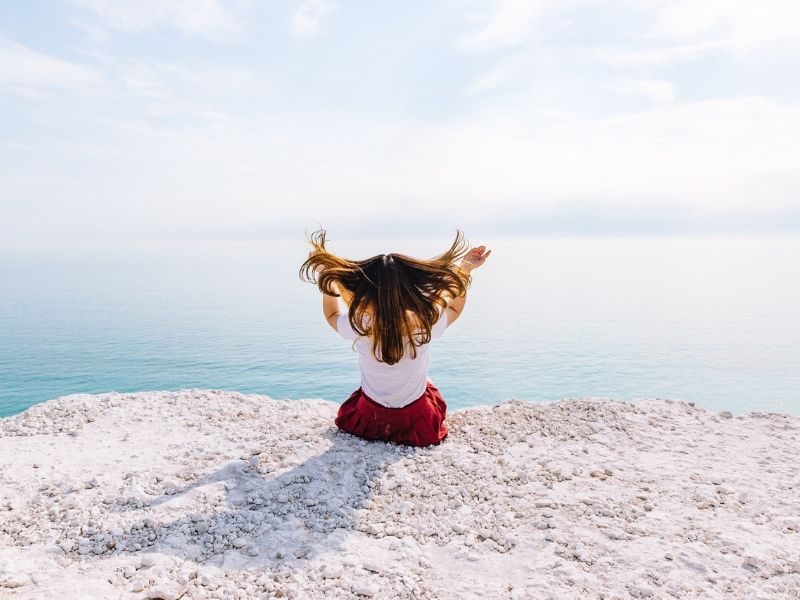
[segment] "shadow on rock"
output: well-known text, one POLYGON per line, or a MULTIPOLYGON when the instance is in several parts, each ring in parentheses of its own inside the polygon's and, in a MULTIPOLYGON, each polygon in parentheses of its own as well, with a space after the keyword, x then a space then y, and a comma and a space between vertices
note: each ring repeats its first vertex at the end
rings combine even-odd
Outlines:
POLYGON ((308 559, 337 550, 345 539, 358 525, 358 511, 372 496, 376 481, 396 461, 404 457, 409 447, 379 442, 366 443, 332 428, 324 434, 331 446, 293 466, 291 458, 277 469, 261 464, 259 458, 233 461, 216 471, 152 500, 141 508, 114 506, 107 507, 108 512, 139 512, 147 515, 123 528, 110 528, 89 538, 83 538, 82 544, 103 544, 102 554, 135 554, 148 550, 171 554, 184 559, 231 568, 261 568, 298 559, 308 559))

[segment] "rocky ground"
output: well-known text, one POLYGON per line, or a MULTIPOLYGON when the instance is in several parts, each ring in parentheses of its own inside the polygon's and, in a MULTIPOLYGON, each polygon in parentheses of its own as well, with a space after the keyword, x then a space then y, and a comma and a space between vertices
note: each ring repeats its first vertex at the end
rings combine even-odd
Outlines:
POLYGON ((454 411, 448 415, 449 437, 442 445, 425 449, 365 442, 335 429, 332 422, 338 405, 320 400, 277 401, 263 396, 206 390, 70 396, 48 402, 0 421, 0 598, 228 599, 233 598, 564 598, 800 598, 800 418, 776 414, 718 415, 680 401, 654 400, 626 403, 604 399, 575 399, 543 404, 512 400, 499 405, 454 411))

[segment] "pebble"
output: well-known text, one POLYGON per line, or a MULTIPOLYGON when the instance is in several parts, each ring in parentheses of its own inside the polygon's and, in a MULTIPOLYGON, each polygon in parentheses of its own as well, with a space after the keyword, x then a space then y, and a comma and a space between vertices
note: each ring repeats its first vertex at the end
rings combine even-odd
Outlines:
POLYGON ((177 600, 183 596, 187 590, 187 584, 177 581, 158 582, 148 589, 145 598, 154 600, 156 599, 163 600, 177 600))
POLYGON ((327 579, 338 579, 342 576, 343 572, 343 568, 341 565, 337 565, 329 564, 324 567, 322 574, 323 577, 327 579))
POLYGON ((155 557, 151 555, 143 555, 140 560, 139 564, 140 568, 144 568, 151 567, 155 564, 155 557))
POLYGON ((729 411, 723 411, 719 413, 719 416, 724 419, 731 419, 733 416, 731 412, 729 411))
POLYGON ((4 576, 0 575, 0 587, 11 589, 19 588, 27 584, 27 577, 20 575, 10 575, 4 576))
POLYGON ((378 590, 377 586, 369 583, 359 582, 352 584, 351 591, 358 596, 373 597, 377 594, 378 590))
POLYGON ((376 573, 380 573, 382 569, 380 564, 371 560, 364 560, 362 566, 365 570, 376 573))
POLYGON ((650 586, 645 583, 640 581, 634 584, 633 592, 639 597, 645 598, 654 596, 656 592, 654 588, 650 586))

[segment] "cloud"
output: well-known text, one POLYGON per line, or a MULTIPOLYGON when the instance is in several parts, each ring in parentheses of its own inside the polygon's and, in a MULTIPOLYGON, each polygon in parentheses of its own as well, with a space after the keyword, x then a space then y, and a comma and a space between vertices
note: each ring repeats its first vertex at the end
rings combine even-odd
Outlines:
POLYGON ((675 46, 671 45, 650 49, 625 50, 602 48, 594 49, 593 54, 601 61, 614 66, 632 66, 649 65, 660 66, 683 61, 691 61, 705 54, 722 51, 730 51, 734 49, 735 44, 725 40, 711 40, 703 42, 675 46))
POLYGON ((756 47, 786 42, 793 44, 800 42, 800 28, 796 27, 800 19, 800 4, 794 0, 762 0, 755 2, 748 0, 704 0, 700 2, 693 0, 672 0, 661 5, 656 13, 654 22, 648 36, 653 38, 694 42, 710 38, 729 41, 742 46, 756 47))
POLYGON ((322 22, 335 7, 333 0, 298 0, 291 15, 291 31, 294 36, 301 37, 309 36, 317 32, 322 22))
POLYGON ((16 89, 45 88, 81 89, 98 85, 101 81, 100 75, 93 69, 84 65, 74 63, 58 58, 54 58, 17 43, 7 38, 0 37, 0 86, 8 86, 16 89))
MULTIPOLYGON (((655 0, 589 0, 603 13, 626 15, 632 19, 610 23, 592 24, 592 37, 602 28, 606 34, 623 34, 630 47, 596 48, 597 56, 613 66, 630 66, 646 64, 663 64, 694 59, 710 52, 725 52, 741 60, 747 60, 755 53, 779 49, 800 47, 800 4, 794 0, 764 0, 758 3, 747 0, 671 0, 667 2, 655 0), (620 23, 642 22, 641 33, 632 34, 620 23), (642 48, 644 42, 652 47, 642 48)), ((462 48, 485 50, 516 46, 535 40, 545 42, 554 37, 565 27, 580 27, 580 16, 585 13, 587 3, 573 0, 485 0, 482 4, 484 11, 474 17, 481 28, 462 39, 462 48)))
POLYGON ((640 80, 626 80, 618 81, 610 85, 610 89, 620 95, 624 96, 643 97, 657 105, 669 105, 674 102, 675 90, 675 84, 671 81, 655 79, 642 79, 640 80))
POLYGON ((548 11, 558 4, 553 0, 494 0, 488 12, 474 18, 482 24, 480 30, 464 38, 463 45, 468 48, 482 50, 515 45, 521 43, 539 23, 548 11))
POLYGON ((243 32, 244 24, 240 14, 241 2, 227 0, 77 0, 78 4, 91 11, 113 28, 130 33, 137 33, 165 29, 174 29, 188 35, 198 35, 215 40, 237 35, 243 32))

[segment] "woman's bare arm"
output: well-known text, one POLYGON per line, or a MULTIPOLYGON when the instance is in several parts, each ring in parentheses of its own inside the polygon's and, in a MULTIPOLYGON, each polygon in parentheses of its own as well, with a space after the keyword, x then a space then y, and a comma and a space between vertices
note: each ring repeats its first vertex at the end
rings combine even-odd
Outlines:
POLYGON ((339 299, 336 297, 327 295, 323 293, 323 313, 329 325, 336 331, 337 329, 337 320, 340 314, 340 308, 339 299))
MULTIPOLYGON (((460 267, 464 271, 470 272, 482 265, 491 252, 491 250, 486 251, 484 245, 471 249, 462 261, 460 267)), ((462 294, 450 300, 446 309, 448 313, 448 327, 459 317, 465 305, 467 296, 466 289, 462 294)))

